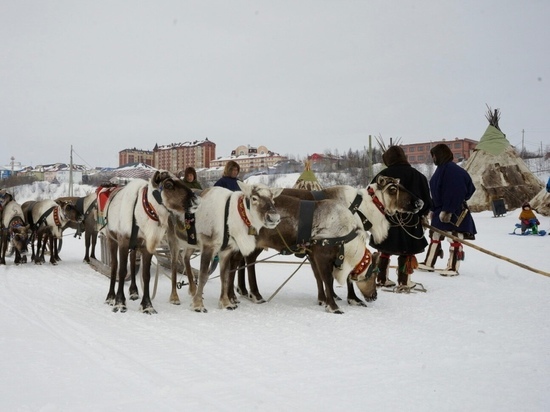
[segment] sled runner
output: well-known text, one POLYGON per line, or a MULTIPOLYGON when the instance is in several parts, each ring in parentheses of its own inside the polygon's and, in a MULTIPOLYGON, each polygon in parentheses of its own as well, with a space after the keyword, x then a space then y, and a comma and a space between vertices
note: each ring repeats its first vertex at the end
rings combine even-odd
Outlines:
POLYGON ((544 230, 539 230, 537 225, 533 223, 533 225, 525 230, 522 234, 521 229, 521 224, 516 222, 515 226, 514 231, 509 234, 514 235, 524 236, 531 235, 535 235, 542 236, 546 235, 547 232, 544 230), (518 230, 519 228, 519 232, 518 234, 518 230))

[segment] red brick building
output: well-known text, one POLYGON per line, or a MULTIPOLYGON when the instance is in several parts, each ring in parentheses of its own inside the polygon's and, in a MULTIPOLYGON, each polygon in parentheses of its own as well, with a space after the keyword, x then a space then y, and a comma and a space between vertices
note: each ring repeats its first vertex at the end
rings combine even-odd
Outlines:
POLYGON ((206 138, 204 141, 183 142, 160 146, 158 144, 154 146, 153 153, 154 161, 153 166, 158 169, 165 169, 175 173, 182 170, 190 166, 197 169, 202 168, 207 168, 211 167, 211 161, 215 159, 216 151, 216 144, 206 138))
POLYGON ((407 144, 400 144, 407 156, 409 163, 413 164, 417 164, 431 162, 431 157, 430 152, 431 148, 438 144, 443 143, 449 147, 453 153, 455 162, 466 160, 470 157, 473 150, 479 142, 471 139, 462 139, 456 138, 453 140, 447 140, 443 139, 438 141, 433 141, 421 143, 407 144))

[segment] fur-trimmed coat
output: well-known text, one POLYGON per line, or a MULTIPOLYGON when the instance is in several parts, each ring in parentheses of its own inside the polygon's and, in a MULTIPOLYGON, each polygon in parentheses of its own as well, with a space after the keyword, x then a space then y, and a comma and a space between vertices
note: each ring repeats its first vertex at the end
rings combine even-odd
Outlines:
POLYGON ((369 244, 376 249, 386 254, 399 255, 408 255, 420 253, 424 250, 428 243, 424 235, 421 218, 429 213, 431 204, 431 200, 428 182, 425 176, 407 163, 398 163, 390 166, 379 173, 373 180, 375 182, 379 175, 392 177, 400 179, 400 183, 407 189, 419 197, 425 203, 420 211, 415 214, 403 213, 397 213, 392 217, 388 216, 387 218, 390 223, 390 227, 387 239, 378 244, 373 240, 372 235, 369 244))

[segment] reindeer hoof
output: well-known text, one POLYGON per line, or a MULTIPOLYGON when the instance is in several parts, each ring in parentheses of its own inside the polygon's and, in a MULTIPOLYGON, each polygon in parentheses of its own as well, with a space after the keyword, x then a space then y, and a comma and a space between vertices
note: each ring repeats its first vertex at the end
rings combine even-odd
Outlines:
POLYGON ((149 315, 156 314, 157 314, 157 311, 151 306, 150 306, 146 308, 142 308, 141 306, 140 310, 141 312, 149 315))
POLYGON ((116 313, 120 311, 120 313, 125 313, 127 311, 127 307, 125 305, 121 304, 118 304, 114 306, 112 310, 115 314, 116 313))
POLYGON ((335 314, 344 314, 344 312, 339 308, 333 309, 328 306, 326 306, 325 309, 327 312, 335 314))
POLYGON ((348 303, 350 306, 354 306, 367 307, 366 303, 362 302, 364 301, 352 299, 348 299, 348 303))

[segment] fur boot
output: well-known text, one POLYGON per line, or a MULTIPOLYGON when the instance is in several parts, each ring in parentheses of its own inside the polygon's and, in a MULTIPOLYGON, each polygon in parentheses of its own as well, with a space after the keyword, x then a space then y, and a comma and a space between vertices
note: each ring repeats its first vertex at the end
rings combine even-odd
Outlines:
POLYGON ((376 270, 377 272, 377 286, 392 287, 396 285, 395 282, 388 279, 388 269, 390 261, 390 255, 383 253, 381 253, 378 259, 378 262, 376 270))
MULTIPOLYGON (((449 252, 450 255, 448 261, 446 270, 439 273, 444 276, 455 276, 459 274, 458 269, 459 271, 460 262, 464 259, 463 244, 457 241, 453 241, 450 245, 449 252)), ((459 233, 456 235, 461 239, 463 238, 463 234, 459 233)))
POLYGON ((445 237, 431 230, 429 233, 431 241, 424 262, 418 265, 418 269, 425 271, 434 271, 435 265, 437 258, 443 258, 443 251, 441 246, 441 242, 443 239, 445 237))

